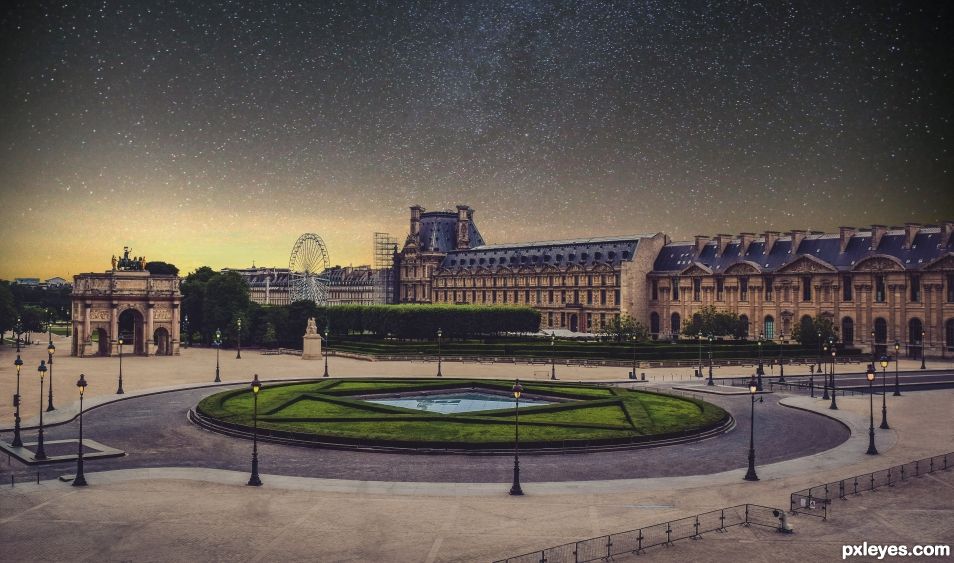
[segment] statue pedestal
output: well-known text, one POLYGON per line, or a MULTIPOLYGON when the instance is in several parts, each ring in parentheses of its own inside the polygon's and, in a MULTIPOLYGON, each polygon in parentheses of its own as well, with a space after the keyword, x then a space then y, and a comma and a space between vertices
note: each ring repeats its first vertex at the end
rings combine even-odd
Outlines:
POLYGON ((322 359, 322 339, 320 335, 316 334, 306 334, 303 338, 303 348, 302 359, 309 360, 322 359))

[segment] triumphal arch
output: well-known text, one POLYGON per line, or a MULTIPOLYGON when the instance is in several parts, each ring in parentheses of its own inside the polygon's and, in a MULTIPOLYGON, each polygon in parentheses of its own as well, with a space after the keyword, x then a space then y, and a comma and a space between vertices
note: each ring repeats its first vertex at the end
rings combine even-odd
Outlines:
POLYGON ((87 273, 74 276, 72 299, 72 312, 73 332, 71 356, 111 356, 119 353, 121 339, 123 352, 138 355, 178 355, 180 338, 180 307, 181 303, 180 280, 177 275, 154 275, 145 269, 145 257, 129 257, 130 248, 125 247, 123 257, 112 259, 112 269, 102 273, 87 273))

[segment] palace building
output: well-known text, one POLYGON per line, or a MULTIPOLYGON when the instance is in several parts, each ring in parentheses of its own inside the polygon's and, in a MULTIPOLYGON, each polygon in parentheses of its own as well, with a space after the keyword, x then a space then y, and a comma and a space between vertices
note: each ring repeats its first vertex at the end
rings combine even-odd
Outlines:
POLYGON ((795 230, 785 233, 698 236, 692 242, 672 242, 662 233, 509 244, 486 245, 474 222, 474 210, 461 204, 456 211, 427 212, 422 206, 411 206, 410 233, 401 252, 395 255, 397 303, 502 304, 529 305, 541 311, 543 329, 561 329, 584 333, 598 332, 614 315, 628 315, 649 328, 654 338, 676 338, 685 322, 707 305, 740 314, 743 337, 787 341, 803 317, 828 317, 844 343, 881 352, 893 347, 896 340, 909 355, 927 354, 943 355, 954 351, 954 222, 930 227, 908 222, 903 229, 874 225, 867 229, 841 228, 837 234, 795 230))

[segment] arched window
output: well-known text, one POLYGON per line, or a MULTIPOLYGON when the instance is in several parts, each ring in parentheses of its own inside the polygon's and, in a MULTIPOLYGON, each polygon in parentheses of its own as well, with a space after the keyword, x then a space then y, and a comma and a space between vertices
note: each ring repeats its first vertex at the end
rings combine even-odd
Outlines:
POLYGON ((853 344, 854 334, 854 325, 853 320, 849 317, 843 317, 841 324, 841 330, 842 342, 847 345, 853 344))
POLYGON ((908 355, 913 358, 920 358, 921 347, 923 344, 923 328, 922 321, 918 318, 913 318, 909 320, 908 327, 908 342, 909 344, 908 355))
POLYGON ((749 319, 747 315, 740 315, 739 320, 739 338, 747 339, 749 335, 749 319))
POLYGON ((885 354, 886 348, 886 344, 888 336, 887 331, 887 323, 885 319, 880 317, 875 319, 874 326, 874 340, 873 344, 875 347, 875 353, 879 355, 885 354))
POLYGON ((650 329, 651 336, 654 340, 658 337, 660 330, 660 318, 658 313, 654 312, 650 314, 650 329))
POLYGON ((764 319, 763 335, 765 339, 769 340, 773 340, 775 336, 774 335, 775 328, 774 325, 774 319, 771 315, 767 315, 764 319))
POLYGON ((681 318, 679 313, 671 313, 671 333, 674 338, 681 332, 681 318))

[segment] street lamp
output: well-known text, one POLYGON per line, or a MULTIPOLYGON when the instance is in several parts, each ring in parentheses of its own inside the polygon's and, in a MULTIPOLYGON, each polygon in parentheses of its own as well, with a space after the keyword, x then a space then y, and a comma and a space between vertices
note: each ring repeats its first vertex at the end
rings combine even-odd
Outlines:
POLYGON ((698 348, 698 367, 697 374, 698 372, 698 377, 702 377, 702 343, 703 333, 700 331, 697 336, 698 348))
POLYGON ((42 404, 43 400, 43 393, 44 379, 47 369, 45 362, 42 359, 37 371, 40 376, 40 413, 37 448, 34 457, 37 460, 43 460, 47 459, 44 447, 43 418, 43 408, 42 404))
POLYGON ((783 384, 785 383, 784 372, 784 367, 783 350, 782 345, 778 347, 779 352, 779 356, 778 361, 780 369, 780 373, 778 383, 783 384))
MULTIPOLYGON (((823 368, 826 362, 822 358, 822 356, 820 356, 818 368, 820 375, 822 375, 824 384, 824 390, 822 400, 830 400, 829 391, 829 383, 830 377, 827 368, 823 368)), ((822 347, 824 353, 827 357, 828 349, 827 344, 822 346, 822 347)))
POLYGON ((876 360, 876 348, 877 350, 875 339, 876 334, 875 330, 871 330, 870 334, 871 340, 871 346, 872 348, 871 353, 872 361, 871 363, 873 367, 876 360))
POLYGON ((221 382, 220 373, 219 352, 221 345, 221 333, 220 329, 217 329, 212 343, 216 350, 216 362, 215 377, 214 382, 221 382))
POLYGON ((46 411, 51 411, 55 410, 53 403, 53 358, 55 351, 55 347, 52 342, 50 332, 50 338, 47 349, 48 353, 48 362, 50 378, 48 393, 48 404, 46 411))
POLYGON ((438 327, 437 334, 438 356, 438 367, 436 377, 442 377, 441 367, 442 361, 441 354, 441 350, 442 330, 438 327))
POLYGON ((241 359, 241 340, 242 320, 240 317, 237 321, 238 332, 237 337, 237 352, 236 359, 241 359))
POLYGON ((638 337, 635 333, 632 337, 633 345, 632 373, 632 379, 636 380, 636 373, 638 368, 637 363, 637 349, 638 337))
POLYGON ((519 472, 519 399, 522 392, 522 387, 519 382, 519 380, 515 380, 515 383, 512 388, 512 392, 515 399, 515 442, 514 457, 513 482, 509 494, 514 496, 523 495, 522 489, 520 485, 519 472))
POLYGON ((713 363, 712 348, 712 344, 714 340, 714 337, 711 333, 708 338, 709 343, 708 354, 709 365, 708 366, 708 377, 707 386, 714 386, 713 375, 713 363))
POLYGON ((191 335, 189 331, 189 318, 187 313, 184 317, 184 330, 186 338, 186 347, 190 347, 191 341, 191 335))
POLYGON ((123 386, 122 369, 122 360, 123 342, 123 338, 119 336, 118 340, 119 352, 119 370, 118 385, 117 394, 124 394, 123 386))
POLYGON ((17 378, 17 382, 16 393, 13 399, 13 404, 15 408, 15 416, 14 437, 11 445, 14 447, 22 447, 21 430, 20 425, 21 421, 20 412, 20 404, 21 400, 20 391, 20 373, 23 362, 19 354, 18 354, 14 364, 16 368, 17 378))
POLYGON ((323 377, 329 377, 328 364, 328 347, 330 334, 330 330, 329 325, 326 325, 323 352, 324 350, 324 370, 323 377))
POLYGON ((926 367, 925 363, 924 344, 925 331, 922 330, 921 335, 920 344, 921 364, 920 369, 924 370, 926 367))
POLYGON ((890 427, 887 420, 886 397, 886 369, 889 363, 889 358, 885 355, 881 356, 880 364, 883 370, 882 385, 882 396, 883 400, 882 409, 882 420, 879 429, 889 429, 890 427))
POLYGON ((257 431, 257 398, 262 386, 257 374, 255 374, 250 386, 253 396, 253 443, 252 464, 251 475, 247 485, 252 486, 261 486, 262 484, 258 471, 257 431))
POLYGON ((752 481, 758 481, 759 479, 756 473, 755 466, 754 431, 754 412, 755 398, 758 391, 758 384, 756 378, 753 376, 749 383, 749 388, 751 399, 750 432, 750 446, 748 456, 748 470, 743 480, 752 481))
POLYGON ((555 367, 555 331, 552 331, 551 334, 551 380, 556 380, 555 367))
POLYGON ((17 321, 15 326, 16 338, 16 353, 18 354, 21 352, 20 343, 22 332, 22 324, 21 317, 17 316, 17 321))
POLYGON ((869 383, 869 415, 870 419, 869 432, 869 445, 866 454, 871 455, 877 455, 878 453, 875 445, 875 441, 873 419, 873 389, 872 384, 875 377, 875 372, 874 365, 872 364, 868 366, 866 374, 867 379, 869 383))
POLYGON ((830 410, 839 410, 836 402, 836 393, 835 370, 836 349, 832 344, 831 351, 831 401, 830 410))
POLYGON ((894 396, 901 396, 899 384, 899 369, 898 365, 899 361, 899 354, 900 344, 898 340, 895 340, 895 383, 894 396))
POLYGON ((763 361, 762 357, 763 335, 760 331, 757 345, 758 349, 758 363, 756 373, 760 378, 764 373, 763 361))
POLYGON ((79 435, 77 455, 77 467, 76 474, 73 481, 72 486, 87 486, 84 473, 83 460, 83 400, 85 389, 87 385, 84 374, 81 374, 79 379, 76 384, 79 390, 80 398, 79 423, 79 435))

